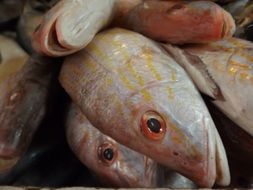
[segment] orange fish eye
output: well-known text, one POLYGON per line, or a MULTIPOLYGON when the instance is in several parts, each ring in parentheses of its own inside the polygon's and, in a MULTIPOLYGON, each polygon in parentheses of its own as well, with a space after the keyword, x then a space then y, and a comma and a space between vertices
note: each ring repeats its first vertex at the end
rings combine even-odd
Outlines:
POLYGON ((117 156, 117 150, 112 144, 108 143, 105 143, 100 146, 99 145, 98 151, 98 155, 99 161, 101 161, 104 165, 109 166, 114 162, 117 156))
POLYGON ((152 111, 148 111, 142 116, 141 121, 141 125, 140 123, 141 130, 145 137, 152 140, 160 140, 164 138, 166 131, 166 124, 163 118, 157 113, 152 111))

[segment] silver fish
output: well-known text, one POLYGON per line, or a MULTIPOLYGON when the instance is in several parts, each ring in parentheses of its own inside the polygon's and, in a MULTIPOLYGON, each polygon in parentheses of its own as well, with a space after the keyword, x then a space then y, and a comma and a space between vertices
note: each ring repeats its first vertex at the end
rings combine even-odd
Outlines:
POLYGON ((99 178, 103 183, 111 187, 156 187, 163 176, 163 172, 159 168, 157 163, 151 159, 120 144, 115 141, 111 138, 103 134, 90 123, 80 110, 79 108, 72 104, 67 117, 66 128, 68 142, 71 148, 84 165, 91 169, 99 178))
POLYGON ((200 91, 214 99, 213 103, 218 107, 232 120, 250 134, 253 135, 253 102, 251 98, 253 94, 252 86, 253 82, 253 43, 243 40, 235 38, 229 38, 231 39, 223 40, 218 42, 205 45, 195 45, 184 47, 183 50, 169 45, 165 45, 165 48, 171 53, 181 66, 183 66, 194 81, 200 91))
POLYGON ((214 124, 204 103, 195 87, 182 68, 156 43, 137 33, 121 29, 112 29, 96 36, 94 40, 82 51, 66 58, 59 77, 61 84, 93 125, 105 134, 122 144, 129 147, 182 174, 201 186, 210 187, 216 182, 223 185, 229 184, 230 177, 225 151, 214 124))

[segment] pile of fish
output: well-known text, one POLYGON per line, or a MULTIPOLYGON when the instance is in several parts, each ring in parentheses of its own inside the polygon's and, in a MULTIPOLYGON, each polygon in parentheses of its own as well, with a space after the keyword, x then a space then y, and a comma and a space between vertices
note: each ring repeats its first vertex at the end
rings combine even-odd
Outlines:
POLYGON ((0 170, 0 185, 74 186, 80 185, 89 186, 124 187, 132 188, 143 187, 193 188, 200 187, 253 187, 253 102, 251 98, 253 94, 253 10, 253 2, 249 0, 192 1, 132 0, 4 0, 0 2, 0 170), (81 180, 90 179, 93 183, 65 182, 83 171, 88 171, 81 180), (47 182, 42 174, 42 168, 55 168, 55 174, 47 182), (48 156, 60 151, 57 159, 48 162, 48 156), (38 163, 47 158, 43 166, 38 163), (73 153, 64 148, 68 146, 73 153))

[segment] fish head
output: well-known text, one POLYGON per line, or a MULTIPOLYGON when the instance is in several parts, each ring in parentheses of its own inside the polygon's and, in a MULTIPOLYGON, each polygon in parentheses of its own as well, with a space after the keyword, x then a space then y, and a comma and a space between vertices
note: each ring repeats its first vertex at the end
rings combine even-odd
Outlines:
MULTIPOLYGON (((160 54, 160 60, 157 60, 156 69, 161 76, 170 76, 165 80, 148 82, 141 88, 136 91, 131 93, 124 103, 125 106, 122 113, 119 126, 123 127, 121 139, 117 139, 128 146, 152 158, 161 164, 184 175, 192 180, 200 186, 212 187, 216 180, 219 181, 218 170, 225 175, 228 183, 229 179, 229 174, 225 152, 222 144, 218 144, 216 140, 220 138, 216 131, 215 126, 207 109, 199 94, 188 77, 180 67, 167 55, 160 54), (224 166, 220 167, 219 161, 216 157, 222 157, 222 162, 224 162, 224 166), (129 141, 128 136, 122 137, 124 134, 131 134, 131 139, 138 139, 129 141)), ((150 78, 150 72, 141 76, 144 80, 150 78)), ((114 130, 121 130, 121 127, 114 130)))
POLYGON ((108 136, 105 135, 93 126, 83 114, 80 109, 72 104, 68 117, 67 128, 67 134, 69 145, 84 165, 91 169, 103 184, 116 187, 155 187, 162 179, 163 175, 162 170, 155 161, 139 153, 120 144, 108 136))

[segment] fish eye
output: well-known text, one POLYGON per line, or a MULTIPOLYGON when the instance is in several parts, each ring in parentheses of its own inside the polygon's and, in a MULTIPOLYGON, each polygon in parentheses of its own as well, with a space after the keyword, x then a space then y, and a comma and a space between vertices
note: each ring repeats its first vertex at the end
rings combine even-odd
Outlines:
POLYGON ((115 161, 117 154, 116 155, 117 151, 115 147, 114 147, 109 143, 105 143, 100 146, 99 146, 98 150, 98 154, 99 160, 100 161, 104 164, 108 166, 109 166, 115 161))
POLYGON ((166 130, 166 126, 165 122, 161 116, 157 113, 152 111, 148 111, 142 116, 141 121, 141 130, 145 137, 152 140, 159 140, 163 138, 165 134, 166 130))
POLYGON ((112 149, 110 148, 108 148, 103 151, 103 155, 104 159, 109 160, 107 161, 111 161, 113 159, 114 153, 112 149))

